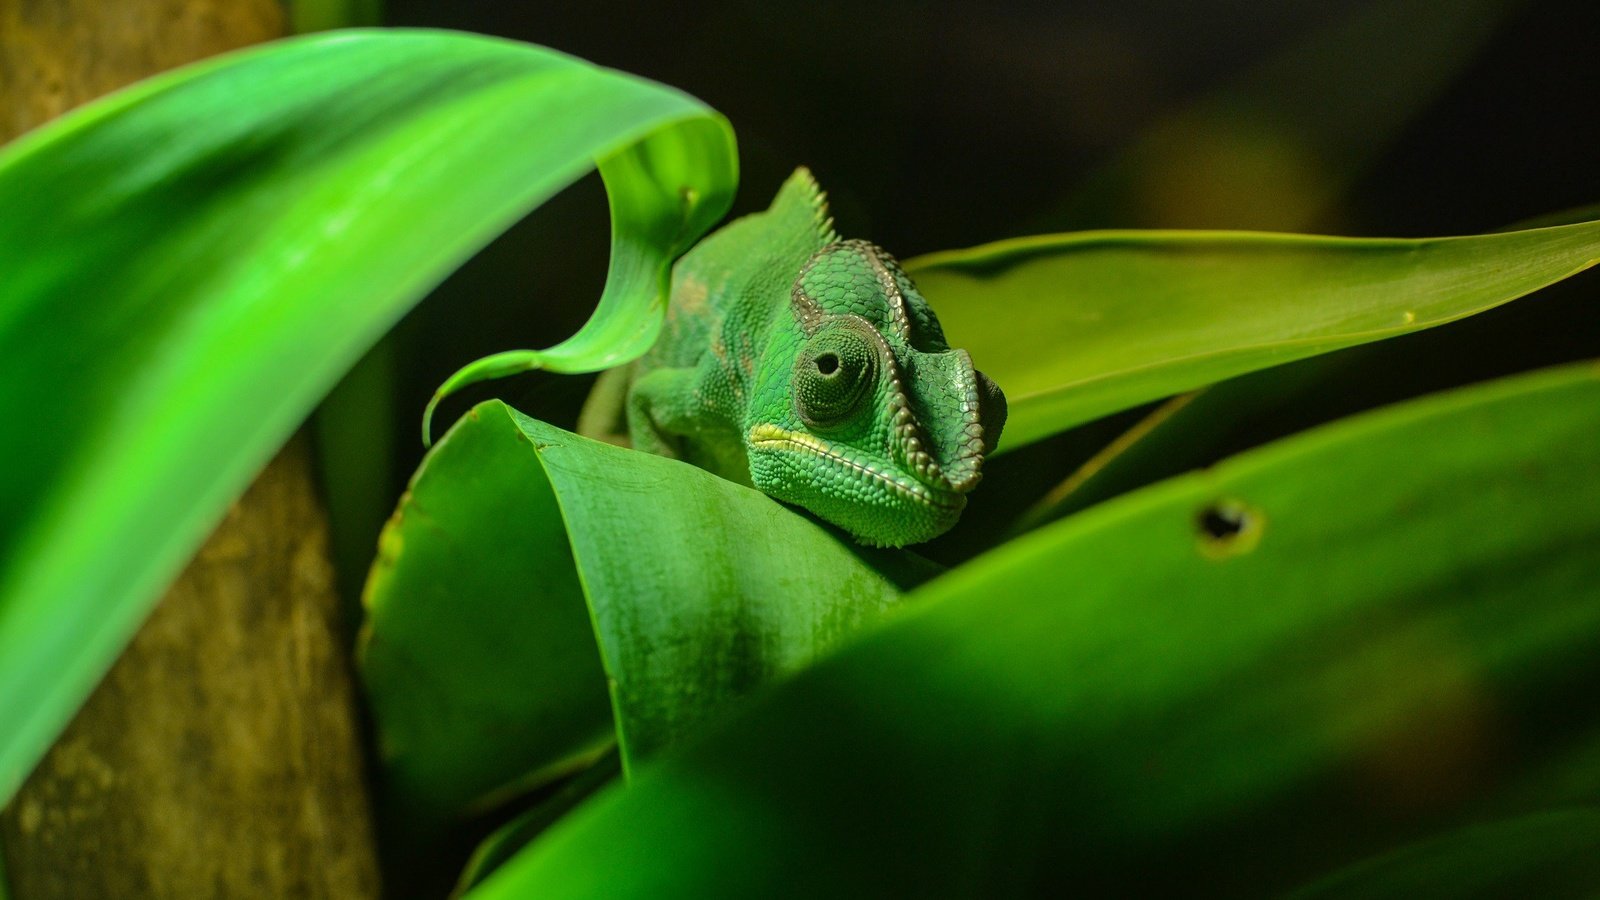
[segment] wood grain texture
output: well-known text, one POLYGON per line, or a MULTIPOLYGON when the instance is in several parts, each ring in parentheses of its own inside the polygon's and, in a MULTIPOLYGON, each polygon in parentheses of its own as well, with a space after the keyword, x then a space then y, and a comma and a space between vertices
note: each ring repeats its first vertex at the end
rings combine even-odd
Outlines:
POLYGON ((346 898, 375 896, 376 879, 348 661, 327 551, 326 526, 312 487, 309 443, 300 438, 279 455, 230 513, 18 796, 3 824, 8 870, 17 900, 41 898, 248 897, 346 898))
POLYGON ((285 29, 285 14, 278 0, 0 0, 0 140, 7 140, 81 104, 144 77, 212 55, 281 36, 285 29))
MULTIPOLYGON (((225 897, 367 898, 378 895, 378 879, 349 648, 329 560, 326 518, 315 490, 309 441, 292 441, 236 505, 0 819, 0 848, 14 900, 225 897)), ((16 136, 71 107, 157 71, 283 34, 285 17, 276 0, 0 0, 0 140, 16 136)))

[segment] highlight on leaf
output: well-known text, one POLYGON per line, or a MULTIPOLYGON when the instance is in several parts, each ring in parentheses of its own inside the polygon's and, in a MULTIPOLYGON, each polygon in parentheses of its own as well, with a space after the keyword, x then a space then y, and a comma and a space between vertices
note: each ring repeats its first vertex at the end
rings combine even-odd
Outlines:
MULTIPOLYGON (((372 777, 391 886, 472 897, 1273 893, 1305 897, 1584 893, 1600 881, 1600 556, 1600 375, 1589 281, 1544 291, 1600 261, 1600 221, 1582 207, 1491 234, 1407 240, 1228 231, 1093 231, 1015 238, 898 262, 853 228, 884 195, 861 187, 864 171, 907 212, 935 197, 974 241, 1012 229, 975 221, 948 177, 937 142, 899 145, 880 54, 843 54, 830 75, 858 89, 828 98, 825 139, 850 133, 850 104, 872 107, 871 157, 817 153, 842 201, 839 229, 811 172, 794 169, 769 208, 723 225, 740 169, 729 122, 690 95, 542 47, 445 31, 355 30, 285 41, 171 73, 84 108, 0 151, 0 440, 0 799, 12 794, 242 487, 366 349, 479 248, 594 167, 609 198, 610 259, 595 308, 570 337, 480 358, 447 377, 422 409, 424 446, 441 403, 469 385, 536 369, 602 375, 574 435, 559 404, 479 402, 443 430, 404 489, 367 455, 418 452, 351 406, 422 404, 382 376, 320 410, 346 429, 321 445, 331 482, 366 464, 370 528, 341 544, 364 586, 355 671, 372 777), (619 421, 641 452, 609 442, 619 421)), ((1469 0, 1474 14, 1439 24, 1432 0, 1372 3, 1322 14, 1304 39, 1151 128, 1082 195, 1038 204, 1068 218, 1305 228, 1370 218, 1329 215, 1404 126, 1510 19, 1517 0, 1469 0)), ((26 795, 0 818, 8 867, 42 820, 84 822, 26 795)), ((755 191, 764 197, 804 145, 761 132, 755 191)), ((377 11, 365 0, 294 10, 307 28, 377 11)), ((593 300, 549 292, 503 301, 536 318, 593 300)), ((189 768, 205 765, 188 723, 179 749, 155 756, 189 768)), ((761 43, 761 65, 786 72, 784 46, 761 43)), ((75 733, 56 752, 100 759, 75 733)))
POLYGON ((0 437, 10 449, 0 486, 0 697, 0 799, 11 795, 232 500, 356 358, 439 280, 506 227, 597 164, 604 169, 618 240, 597 321, 560 349, 563 366, 603 365, 649 341, 652 310, 671 259, 725 212, 737 178, 732 133, 722 117, 680 92, 531 45, 447 31, 342 31, 289 40, 179 69, 85 106, 0 150, 0 255, 6 269, 0 295, 0 403, 7 411, 0 437))

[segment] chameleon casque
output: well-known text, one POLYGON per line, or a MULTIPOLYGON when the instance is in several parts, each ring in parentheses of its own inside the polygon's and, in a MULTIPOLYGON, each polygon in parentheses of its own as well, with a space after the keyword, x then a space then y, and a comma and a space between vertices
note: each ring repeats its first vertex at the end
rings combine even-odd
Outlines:
POLYGON ((624 430, 635 448, 678 458, 806 509, 846 530, 862 544, 897 546, 929 540, 954 526, 1000 435, 1006 415, 1006 398, 993 382, 974 368, 966 351, 950 348, 931 308, 893 258, 871 243, 837 237, 821 191, 807 169, 799 169, 785 182, 768 210, 733 221, 697 245, 674 266, 664 331, 645 357, 603 375, 586 404, 579 428, 586 435, 616 440, 624 430))

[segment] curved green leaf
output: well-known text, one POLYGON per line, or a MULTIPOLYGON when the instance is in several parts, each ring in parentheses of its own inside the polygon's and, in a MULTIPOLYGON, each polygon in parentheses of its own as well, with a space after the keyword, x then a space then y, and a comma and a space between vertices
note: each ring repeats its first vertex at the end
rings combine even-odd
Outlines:
POLYGON ((431 440, 430 419, 440 399, 467 384, 540 368, 565 373, 594 372, 635 360, 653 345, 664 321, 671 263, 725 214, 730 201, 735 160, 730 130, 720 121, 701 120, 684 124, 699 130, 695 140, 647 140, 628 145, 599 160, 598 167, 607 187, 613 226, 613 249, 605 289, 591 317, 575 335, 548 349, 505 351, 470 363, 452 375, 427 404, 422 423, 424 444, 431 440), (727 179, 720 183, 711 171, 727 179))
POLYGON ((383 533, 364 596, 368 614, 359 645, 360 666, 376 727, 378 752, 390 790, 408 806, 433 816, 486 800, 524 780, 532 786, 582 766, 614 741, 607 685, 556 495, 506 408, 494 402, 469 412, 428 455, 383 533))
POLYGON ((686 464, 581 438, 490 401, 478 407, 430 453, 386 532, 368 587, 369 621, 361 659, 386 772, 410 804, 445 814, 538 784, 581 764, 616 735, 626 766, 689 731, 735 696, 799 667, 894 603, 900 591, 862 557, 892 563, 898 554, 865 550, 762 494, 686 464))
POLYGON ((1600 259, 1600 221, 1565 226, 1465 237, 1430 239, 1364 239, 1221 232, 1096 232, 1026 238, 921 257, 906 265, 952 337, 1006 392, 1010 408, 1002 450, 1012 449, 1104 415, 1259 369, 1345 347, 1433 327, 1500 305, 1589 267, 1600 259))
POLYGON ((1009 544, 921 588, 907 612, 808 669, 698 743, 641 772, 628 789, 603 792, 490 878, 471 896, 774 896, 1169 894, 1236 896, 1283 890, 1452 825, 1590 803, 1600 796, 1600 768, 1571 769, 1571 746, 1600 732, 1600 455, 1600 371, 1590 365, 1497 382, 1346 420, 1119 499, 1009 544))
MULTIPOLYGON (((1594 354, 1596 347, 1589 328, 1571 315, 1593 303, 1569 292, 1564 298, 1549 298, 1537 307, 1519 307, 1512 316, 1502 315, 1404 341, 1369 344, 1235 377, 1160 405, 1057 486, 1028 511, 1015 531, 1071 514, 1116 495, 1215 462, 1229 454, 1351 414, 1449 387, 1562 363, 1594 354)), ((1600 218, 1600 207, 1594 206, 1547 214, 1499 230, 1509 231, 1578 223, 1600 218)))
POLYGON ((481 882, 518 853, 521 849, 594 793, 620 776, 620 760, 617 753, 609 753, 561 785, 548 797, 495 830, 477 846, 460 874, 452 897, 460 896, 481 882))
POLYGON ((679 92, 529 45, 444 32, 346 32, 287 41, 188 68, 125 90, 27 136, 0 154, 0 405, 7 464, 0 480, 0 764, 0 798, 8 797, 229 502, 349 364, 430 287, 496 233, 598 163, 613 201, 613 250, 604 307, 570 344, 596 368, 615 363, 616 346, 634 346, 654 329, 669 261, 722 215, 736 180, 731 131, 721 117, 679 92))

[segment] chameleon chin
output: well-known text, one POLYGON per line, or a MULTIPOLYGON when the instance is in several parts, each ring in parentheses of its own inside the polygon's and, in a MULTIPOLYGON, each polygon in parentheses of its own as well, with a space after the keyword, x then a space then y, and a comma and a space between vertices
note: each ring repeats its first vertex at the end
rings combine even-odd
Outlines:
POLYGON ((675 266, 668 312, 661 337, 646 357, 603 375, 585 406, 579 430, 592 437, 618 441, 624 431, 635 448, 687 461, 811 511, 869 545, 898 546, 929 540, 954 526, 1006 421, 1006 401, 1000 389, 973 366, 967 352, 949 347, 933 311, 892 257, 868 242, 837 237, 819 187, 803 168, 788 179, 767 211, 736 220, 697 245, 675 266))

